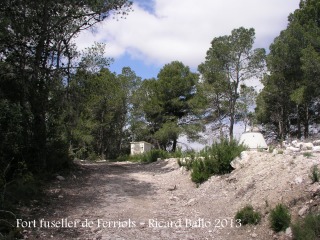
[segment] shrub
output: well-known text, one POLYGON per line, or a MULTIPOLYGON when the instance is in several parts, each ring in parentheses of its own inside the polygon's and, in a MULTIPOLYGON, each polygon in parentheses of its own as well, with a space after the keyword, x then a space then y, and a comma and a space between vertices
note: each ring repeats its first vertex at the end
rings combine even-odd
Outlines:
POLYGON ((208 152, 211 157, 212 155, 212 157, 208 159, 217 161, 217 174, 223 174, 230 173, 233 169, 231 165, 230 166, 231 161, 240 155, 242 151, 246 150, 246 148, 244 145, 240 144, 235 140, 222 139, 220 143, 214 143, 211 148, 208 148, 208 152))
POLYGON ((258 212, 254 211, 252 205, 247 205, 236 213, 235 219, 240 219, 242 225, 250 224, 254 224, 255 225, 259 223, 261 219, 261 214, 258 212))
POLYGON ((193 182, 198 183, 202 183, 206 181, 211 176, 205 163, 205 161, 201 160, 195 160, 192 165, 192 169, 191 178, 193 182))
POLYGON ((312 181, 312 183, 319 182, 320 178, 320 172, 317 166, 318 165, 314 165, 311 169, 311 174, 309 175, 312 181))
POLYGON ((303 156, 308 158, 312 157, 312 153, 310 152, 305 152, 304 151, 303 156))
POLYGON ((305 218, 292 225, 292 230, 294 238, 294 239, 299 240, 314 240, 319 239, 320 233, 320 214, 316 215, 314 214, 308 214, 305 218))
POLYGON ((150 151, 146 152, 142 154, 131 155, 127 156, 123 156, 123 155, 116 160, 121 161, 125 161, 140 162, 149 163, 154 162, 158 160, 158 158, 164 159, 169 157, 170 156, 169 153, 163 150, 157 149, 153 149, 150 151))
POLYGON ((270 146, 268 150, 269 153, 273 153, 273 151, 275 148, 276 147, 270 146))
POLYGON ((159 149, 154 149, 150 151, 143 154, 142 162, 144 162, 149 163, 154 162, 158 160, 158 158, 164 159, 169 157, 169 153, 166 151, 159 149))
POLYGON ((171 153, 170 156, 173 158, 182 158, 184 155, 183 151, 182 153, 182 148, 181 147, 177 147, 176 151, 171 153))
POLYGON ((234 140, 229 141, 228 139, 223 139, 218 143, 214 143, 211 147, 207 147, 202 150, 199 154, 203 159, 196 159, 192 164, 192 171, 191 175, 192 181, 198 183, 202 183, 210 177, 215 174, 223 174, 230 173, 233 169, 230 164, 232 160, 241 154, 246 148, 244 145, 240 144, 234 140))
POLYGON ((276 232, 284 231, 289 227, 291 219, 291 216, 287 207, 282 204, 278 204, 275 208, 271 210, 270 215, 270 219, 271 228, 276 232))

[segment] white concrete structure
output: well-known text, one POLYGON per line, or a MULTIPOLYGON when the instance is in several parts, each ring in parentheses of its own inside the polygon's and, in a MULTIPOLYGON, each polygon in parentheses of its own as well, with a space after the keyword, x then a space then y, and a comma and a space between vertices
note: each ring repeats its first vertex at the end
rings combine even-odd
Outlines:
POLYGON ((250 149, 267 149, 268 147, 265 140, 263 136, 260 132, 246 132, 241 135, 240 140, 239 142, 245 145, 250 149))
POLYGON ((139 154, 147 152, 151 150, 153 146, 153 145, 147 142, 141 141, 139 142, 131 142, 131 155, 139 154))

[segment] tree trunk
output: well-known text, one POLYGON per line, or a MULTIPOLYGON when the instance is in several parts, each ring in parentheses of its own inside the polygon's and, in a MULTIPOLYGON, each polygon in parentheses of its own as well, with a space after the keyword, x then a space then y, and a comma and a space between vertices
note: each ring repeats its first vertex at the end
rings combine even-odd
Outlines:
POLYGON ((233 135, 234 121, 234 117, 233 114, 230 118, 229 134, 230 141, 234 140, 233 139, 233 135))
POLYGON ((299 105, 296 106, 297 110, 297 126, 298 130, 297 137, 299 139, 301 139, 302 134, 301 131, 301 120, 299 110, 299 105))
POLYGON ((38 81, 35 79, 33 80, 38 82, 38 84, 34 84, 34 86, 38 85, 38 87, 34 87, 34 91, 32 92, 30 97, 31 109, 33 116, 33 129, 32 150, 32 154, 34 157, 34 163, 37 167, 35 168, 40 171, 45 170, 47 166, 46 158, 47 154, 47 138, 46 115, 47 101, 48 97, 47 94, 47 90, 45 89, 43 80, 38 81))
POLYGON ((304 130, 304 137, 307 138, 309 137, 309 110, 307 104, 305 106, 305 115, 304 130))
POLYGON ((173 142, 172 148, 172 152, 175 152, 176 151, 177 143, 177 139, 174 139, 173 142))
POLYGON ((234 121, 235 123, 235 103, 236 99, 234 102, 233 100, 231 104, 230 117, 229 133, 229 138, 231 142, 233 139, 234 121))

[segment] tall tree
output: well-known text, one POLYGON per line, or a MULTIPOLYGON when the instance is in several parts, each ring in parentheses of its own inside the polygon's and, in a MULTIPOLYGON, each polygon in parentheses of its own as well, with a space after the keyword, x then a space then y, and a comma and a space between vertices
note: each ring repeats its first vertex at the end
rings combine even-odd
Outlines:
POLYGON ((102 68, 99 72, 89 72, 79 68, 77 72, 71 79, 70 84, 70 97, 72 101, 70 101, 69 111, 66 118, 70 131, 69 141, 73 151, 78 158, 95 158, 99 157, 103 159, 110 158, 115 158, 119 156, 121 152, 129 149, 129 137, 127 131, 130 114, 132 93, 136 85, 140 80, 130 68, 124 67, 121 74, 117 75, 106 68, 102 68))
POLYGON ((182 63, 177 61, 174 61, 164 66, 160 71, 156 79, 144 80, 141 87, 141 90, 137 92, 139 94, 140 112, 140 126, 148 132, 149 140, 150 140, 163 149, 167 149, 170 147, 172 152, 176 150, 178 137, 185 133, 191 137, 195 135, 200 129, 196 125, 196 118, 194 102, 196 91, 195 87, 198 81, 198 75, 191 72, 189 68, 182 63))
POLYGON ((31 169, 41 171, 48 168, 47 157, 52 155, 50 151, 55 151, 53 143, 60 140, 52 137, 55 129, 62 129, 50 124, 59 121, 52 118, 59 118, 62 107, 58 103, 63 102, 63 97, 64 86, 69 84, 70 76, 76 64, 74 60, 76 56, 75 46, 72 41, 78 33, 102 21, 112 13, 126 13, 130 3, 125 0, 107 1, 101 0, 95 1, 89 0, 81 1, 69 0, 65 1, 59 0, 33 1, 11 0, 5 0, 0 2, 0 62, 1 66, 0 75, 0 97, 19 105, 23 119, 22 124, 23 146, 20 153, 31 169))
POLYGON ((265 87, 262 92, 259 98, 258 110, 261 116, 270 116, 264 121, 271 122, 277 127, 279 138, 285 138, 290 131, 290 125, 295 124, 297 130, 296 134, 299 139, 302 135, 302 127, 304 136, 308 138, 309 132, 309 125, 315 112, 318 100, 320 83, 318 75, 319 69, 319 51, 320 43, 319 45, 320 11, 320 6, 318 1, 310 0, 302 0, 300 3, 300 8, 290 15, 288 27, 274 40, 270 47, 270 53, 267 59, 269 73, 264 82, 265 87), (277 120, 269 118, 277 113, 277 120), (275 114, 267 114, 262 111, 269 111, 275 114), (269 99, 273 95, 273 100, 269 99))
POLYGON ((240 85, 245 83, 245 81, 251 78, 260 76, 265 66, 265 49, 252 49, 255 36, 254 28, 248 29, 241 27, 232 31, 231 35, 214 38, 211 43, 211 46, 207 53, 205 62, 199 65, 198 69, 202 76, 204 84, 209 86, 205 88, 208 89, 207 95, 211 100, 210 112, 214 119, 214 121, 218 121, 222 125, 223 120, 227 118, 229 123, 229 136, 231 140, 233 137, 233 129, 235 121, 237 101, 239 101, 240 85))

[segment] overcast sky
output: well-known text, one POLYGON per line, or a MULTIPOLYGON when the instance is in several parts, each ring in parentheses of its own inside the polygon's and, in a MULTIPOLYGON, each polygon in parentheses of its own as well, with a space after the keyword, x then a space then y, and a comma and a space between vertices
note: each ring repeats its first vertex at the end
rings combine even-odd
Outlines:
POLYGON ((229 35, 233 29, 241 27, 254 28, 256 33, 255 47, 268 48, 280 31, 286 28, 288 15, 298 8, 300 0, 134 0, 133 9, 125 19, 109 19, 97 26, 94 32, 90 31, 81 34, 76 41, 80 49, 90 46, 95 42, 107 42, 106 52, 108 57, 113 57, 115 61, 110 70, 118 72, 125 66, 131 67, 142 78, 156 77, 163 65, 175 60, 181 61, 195 72, 200 63, 204 61, 206 53, 213 38, 224 35, 229 35))

